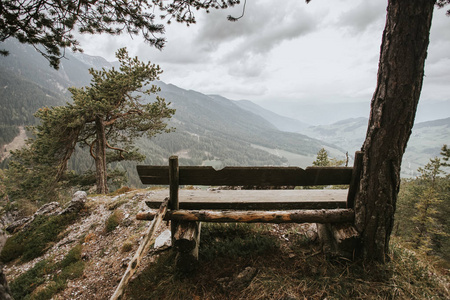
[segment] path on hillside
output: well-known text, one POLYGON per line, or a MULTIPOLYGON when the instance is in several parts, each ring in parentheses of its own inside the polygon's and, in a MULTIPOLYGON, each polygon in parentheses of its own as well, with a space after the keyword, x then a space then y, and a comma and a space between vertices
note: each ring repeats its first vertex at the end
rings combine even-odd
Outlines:
POLYGON ((21 148, 26 145, 25 141, 27 137, 26 132, 23 126, 19 126, 19 135, 14 138, 12 142, 2 147, 0 155, 0 162, 1 162, 10 156, 10 151, 13 151, 21 148))

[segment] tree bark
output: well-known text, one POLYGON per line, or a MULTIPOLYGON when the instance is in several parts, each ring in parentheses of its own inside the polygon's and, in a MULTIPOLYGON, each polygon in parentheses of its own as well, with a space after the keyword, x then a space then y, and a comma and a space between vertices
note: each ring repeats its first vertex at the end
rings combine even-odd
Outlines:
POLYGON ((424 65, 427 54, 432 16, 435 0, 390 0, 388 4, 386 23, 382 41, 376 89, 371 102, 371 110, 368 129, 365 141, 362 148, 364 152, 361 179, 355 202, 355 224, 362 237, 361 253, 366 259, 384 262, 387 258, 390 236, 393 226, 397 197, 400 181, 400 170, 402 159, 413 125, 422 85, 424 73, 424 65))
POLYGON ((106 150, 107 144, 105 131, 105 127, 102 119, 100 116, 96 116, 95 121, 96 132, 96 136, 95 147, 96 151, 95 156, 96 174, 97 194, 108 194, 107 177, 106 150))

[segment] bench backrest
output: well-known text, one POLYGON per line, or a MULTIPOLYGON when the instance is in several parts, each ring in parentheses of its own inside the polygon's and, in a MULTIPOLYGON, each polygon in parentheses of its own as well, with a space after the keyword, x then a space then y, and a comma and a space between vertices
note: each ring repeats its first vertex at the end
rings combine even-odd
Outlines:
MULTIPOLYGON (((352 176, 353 167, 310 167, 303 169, 296 167, 227 167, 220 170, 216 170, 211 167, 205 166, 179 166, 179 185, 199 185, 218 186, 222 185, 231 186, 301 186, 324 185, 337 185, 350 184, 352 176)), ((165 185, 169 185, 169 166, 137 166, 137 170, 143 184, 165 185)))
POLYGON ((178 185, 239 186, 305 186, 330 185, 349 185, 349 189, 347 203, 347 208, 353 208, 354 204, 354 198, 357 188, 362 165, 363 152, 355 152, 355 162, 353 167, 308 167, 304 169, 296 167, 228 167, 218 170, 208 166, 178 166, 178 157, 171 157, 169 160, 169 166, 147 166, 141 165, 137 167, 138 174, 143 184, 166 185, 170 185, 170 197, 174 199, 175 204, 170 200, 170 208, 178 208, 178 185))

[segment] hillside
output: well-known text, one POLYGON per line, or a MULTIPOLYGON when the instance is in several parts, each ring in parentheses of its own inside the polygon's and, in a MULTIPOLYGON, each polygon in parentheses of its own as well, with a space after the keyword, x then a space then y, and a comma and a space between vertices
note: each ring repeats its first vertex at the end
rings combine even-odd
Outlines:
MULTIPOLYGON (((312 162, 319 149, 325 146, 333 151, 333 155, 345 155, 340 149, 330 144, 296 133, 280 131, 275 125, 261 116, 262 108, 253 107, 254 113, 248 108, 244 109, 234 101, 218 96, 208 96, 195 91, 182 89, 170 84, 156 82, 161 88, 160 96, 172 103, 172 107, 176 109, 176 114, 169 124, 177 130, 169 134, 160 135, 150 140, 142 139, 136 144, 147 157, 145 164, 165 164, 168 157, 174 154, 180 156, 180 163, 186 165, 211 165, 220 169, 226 165, 292 165, 307 166, 312 162)), ((101 58, 67 52, 59 71, 49 68, 48 62, 32 48, 13 41, 9 41, 4 45, 12 54, 0 60, 0 67, 2 71, 0 78, 1 106, 1 114, 6 116, 0 120, 1 145, 9 144, 18 133, 18 126, 35 124, 34 113, 39 107, 63 105, 70 100, 67 88, 71 86, 83 86, 89 84, 88 68, 109 68, 114 65, 101 58)), ((77 171, 83 171, 94 167, 86 151, 78 149, 69 164, 70 168, 77 171)), ((135 163, 125 162, 115 166, 128 171, 131 185, 139 185, 135 172, 135 163)))
MULTIPOLYGON (((433 156, 438 156, 443 145, 450 143, 450 118, 446 118, 432 121, 416 123, 413 128, 411 136, 403 159, 402 168, 402 176, 407 177, 413 177, 417 175, 417 168, 426 164, 433 156)), ((353 153, 361 148, 367 130, 368 122, 368 118, 355 118, 340 121, 330 125, 326 125, 310 127, 301 131, 302 133, 316 138, 320 140, 325 140, 342 148, 351 153, 353 153)))
POLYGON ((310 125, 295 119, 282 116, 271 111, 267 110, 256 104, 250 101, 246 100, 240 100, 235 102, 238 106, 244 109, 254 113, 262 117, 268 121, 281 131, 294 132, 298 132, 310 126, 310 125))
MULTIPOLYGON (((126 299, 313 299, 449 299, 449 276, 444 275, 427 260, 408 248, 395 238, 392 247, 391 261, 384 266, 375 265, 334 257, 328 257, 322 252, 314 224, 235 224, 225 225, 204 223, 202 227, 198 271, 190 274, 177 274, 174 269, 174 254, 162 238, 158 238, 154 248, 145 256, 137 273, 126 290, 126 299)), ((135 220, 135 214, 145 206, 144 201, 151 190, 136 190, 117 195, 88 197, 73 219, 70 214, 57 215, 63 210, 58 205, 48 206, 47 212, 36 218, 34 222, 14 235, 16 241, 27 232, 31 238, 39 233, 39 239, 28 238, 22 242, 23 256, 15 252, 3 269, 15 299, 93 299, 109 299, 123 274, 128 263, 138 247, 141 236, 149 223, 135 220), (56 226, 55 220, 66 225, 50 236, 44 233, 56 226)), ((1 256, 4 261, 7 256, 7 251, 2 251, 1 256)), ((166 223, 158 234, 168 228, 166 223)), ((10 249, 12 244, 10 240, 6 246, 10 249)))

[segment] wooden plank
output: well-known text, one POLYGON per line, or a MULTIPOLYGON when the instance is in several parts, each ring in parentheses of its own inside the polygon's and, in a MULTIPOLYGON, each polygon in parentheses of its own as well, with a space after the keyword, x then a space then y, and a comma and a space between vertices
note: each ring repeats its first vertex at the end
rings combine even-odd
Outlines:
POLYGON ((153 239, 156 231, 165 217, 167 210, 169 199, 167 197, 161 205, 159 211, 154 215, 156 216, 153 221, 148 228, 140 245, 133 258, 128 265, 127 269, 124 274, 120 282, 110 300, 115 300, 120 298, 126 286, 139 265, 141 260, 143 256, 147 251, 150 246, 153 239))
MULTIPOLYGON (((179 166, 179 185, 197 185, 218 186, 222 185, 231 186, 297 186, 320 185, 332 185, 349 184, 351 179, 353 168, 349 167, 309 167, 305 170, 297 167, 227 167, 220 170, 216 170, 208 166, 179 166)), ((158 184, 165 185, 169 184, 169 174, 168 167, 164 166, 137 166, 137 170, 143 184, 158 184)))
MULTIPOLYGON (((347 190, 334 190, 329 190, 179 190, 180 209, 220 209, 263 210, 313 209, 323 209, 346 208, 347 190)), ((146 203, 148 207, 153 209, 159 207, 160 203, 160 199, 167 197, 168 190, 159 190, 150 195, 146 203)))
MULTIPOLYGON (((305 201, 301 202, 291 202, 287 203, 279 202, 257 202, 253 203, 231 202, 180 202, 180 209, 195 210, 207 209, 214 210, 234 210, 232 209, 240 210, 275 210, 308 209, 326 209, 347 208, 346 202, 328 201, 318 202, 305 201)), ((146 202, 148 207, 154 209, 158 207, 159 202, 150 202, 146 202)))
POLYGON ((354 208, 355 198, 357 191, 359 188, 360 178, 362 169, 363 161, 363 152, 358 150, 355 154, 354 164, 353 169, 349 190, 347 201, 347 208, 354 208))
POLYGON ((140 177, 143 184, 166 185, 170 184, 169 183, 169 167, 167 166, 150 166, 138 165, 137 167, 137 171, 140 177))
MULTIPOLYGON (((354 211, 351 209, 323 209, 321 210, 299 210, 277 211, 251 211, 233 210, 223 211, 201 210, 179 210, 167 212, 165 220, 187 221, 191 222, 195 221, 208 222, 218 222, 222 223, 227 222, 254 223, 339 223, 354 222, 354 211)), ((146 220, 151 220, 153 213, 148 211, 146 215, 146 220)))
POLYGON ((305 185, 338 185, 349 184, 351 180, 353 168, 351 167, 306 167, 305 174, 307 178, 305 185))

